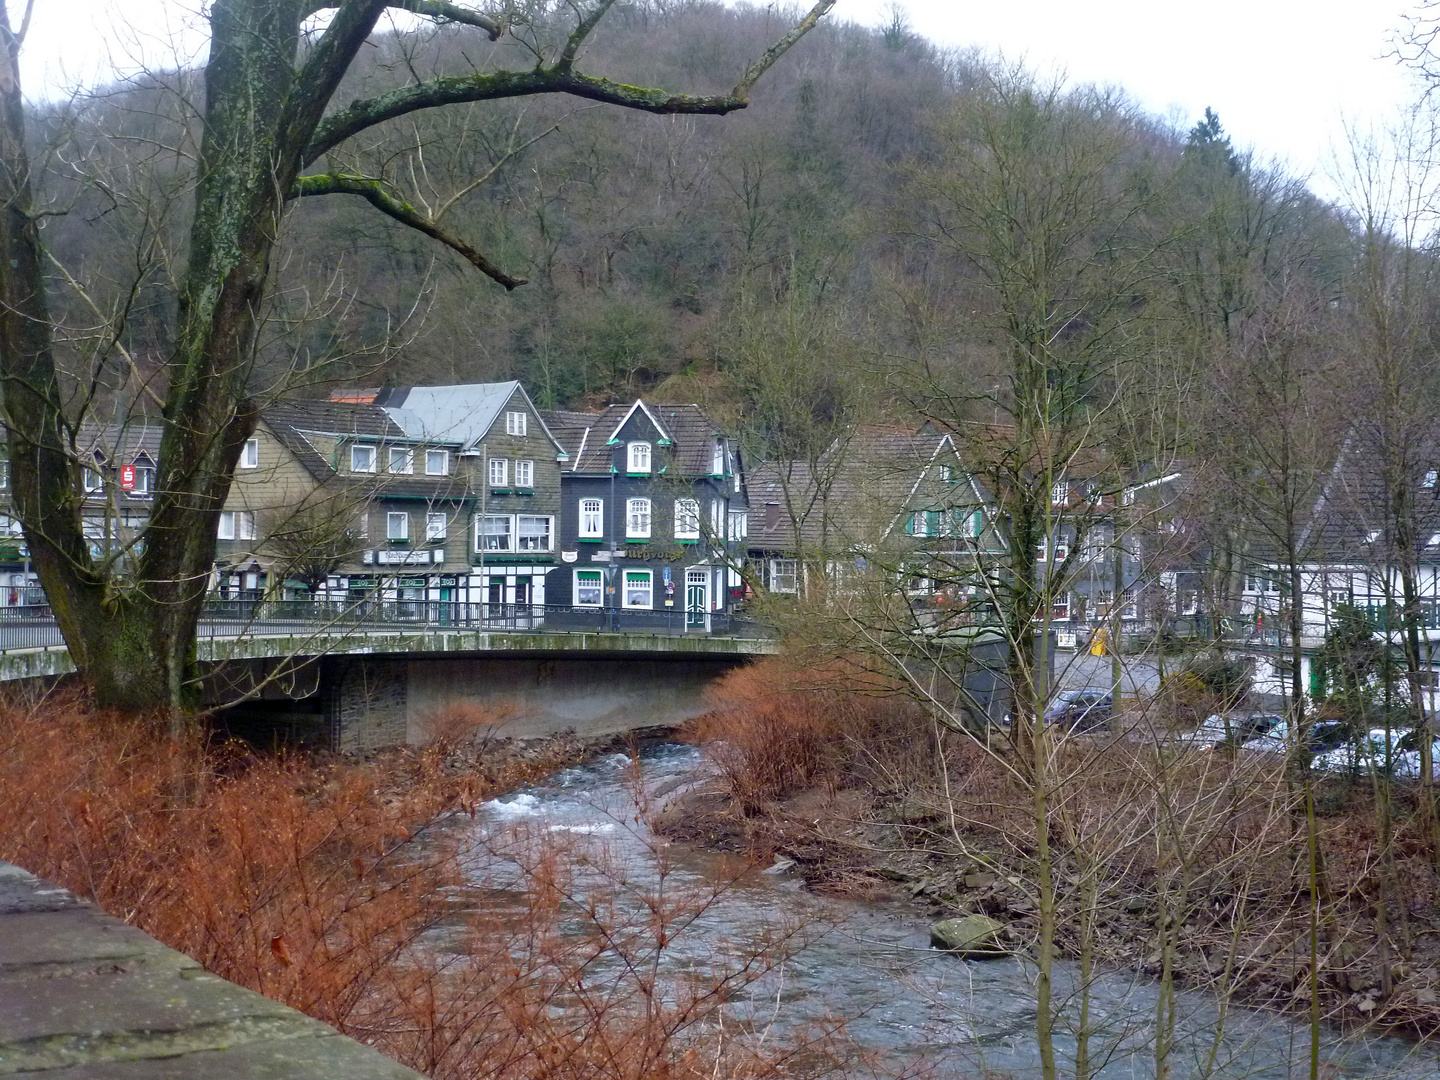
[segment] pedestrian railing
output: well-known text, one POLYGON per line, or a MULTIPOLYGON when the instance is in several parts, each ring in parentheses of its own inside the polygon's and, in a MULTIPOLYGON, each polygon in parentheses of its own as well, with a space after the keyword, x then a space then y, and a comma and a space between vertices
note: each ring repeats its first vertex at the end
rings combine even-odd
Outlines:
MULTIPOLYGON (((476 603, 449 601, 322 602, 233 599, 207 600, 197 629, 200 641, 271 637, 328 637, 358 634, 401 634, 461 631, 536 633, 601 633, 662 636, 714 636, 760 638, 770 636, 764 625, 753 619, 728 613, 673 610, 615 609, 561 605, 476 603)), ((0 608, 0 653, 65 647, 48 605, 19 605, 0 608)))

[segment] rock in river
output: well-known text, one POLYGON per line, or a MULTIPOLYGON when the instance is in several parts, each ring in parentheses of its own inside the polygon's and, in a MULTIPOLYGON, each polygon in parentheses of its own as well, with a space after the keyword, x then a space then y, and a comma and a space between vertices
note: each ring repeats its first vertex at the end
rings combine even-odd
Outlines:
POLYGON ((930 930, 931 946, 953 952, 965 957, 980 958, 1008 955, 1009 951, 1000 941, 999 936, 1004 924, 983 915, 973 914, 966 916, 942 920, 933 924, 930 930))

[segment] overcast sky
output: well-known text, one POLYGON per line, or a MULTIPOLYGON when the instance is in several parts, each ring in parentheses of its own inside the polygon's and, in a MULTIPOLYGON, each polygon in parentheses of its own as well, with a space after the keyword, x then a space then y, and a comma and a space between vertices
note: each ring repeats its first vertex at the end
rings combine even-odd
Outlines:
MULTIPOLYGON (((1404 69, 1388 56, 1390 36, 1414 4, 1395 0, 1206 0, 1205 4, 1125 0, 901 0, 915 31, 945 45, 972 46, 1020 60, 1043 72, 1064 71, 1072 80, 1119 85, 1150 109, 1187 126, 1209 106, 1215 109, 1237 143, 1311 176, 1317 191, 1330 192, 1325 172, 1330 151, 1343 140, 1344 122, 1365 126, 1387 118, 1413 95, 1404 69)), ((58 87, 66 78, 93 81, 108 55, 123 69, 141 51, 164 63, 178 40, 192 50, 204 48, 204 34, 196 31, 196 0, 39 0, 24 58, 26 87, 58 87)), ((891 0, 839 0, 835 15, 869 25, 883 22, 891 0)))

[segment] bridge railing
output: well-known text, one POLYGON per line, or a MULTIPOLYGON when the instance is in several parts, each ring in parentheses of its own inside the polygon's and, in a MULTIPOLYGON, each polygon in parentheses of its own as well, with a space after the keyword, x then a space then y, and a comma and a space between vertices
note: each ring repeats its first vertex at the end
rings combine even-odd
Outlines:
POLYGON ((343 630, 456 630, 572 632, 613 632, 663 635, 706 634, 764 636, 768 633, 759 621, 732 614, 678 610, 607 609, 562 605, 406 600, 395 601, 327 602, 228 599, 207 601, 201 620, 201 636, 225 637, 247 632, 277 634, 292 626, 296 632, 310 632, 327 627, 343 630))
MULTIPOLYGON (((201 640, 272 636, 325 636, 384 632, 407 633, 452 630, 502 632, 577 633, 599 632, 665 636, 712 635, 757 638, 770 636, 764 625, 753 619, 730 614, 666 609, 657 611, 532 604, 501 604, 440 601, 399 601, 347 603, 231 599, 207 600, 197 630, 201 640)), ((0 653, 65 646, 50 609, 45 605, 0 606, 0 653)))

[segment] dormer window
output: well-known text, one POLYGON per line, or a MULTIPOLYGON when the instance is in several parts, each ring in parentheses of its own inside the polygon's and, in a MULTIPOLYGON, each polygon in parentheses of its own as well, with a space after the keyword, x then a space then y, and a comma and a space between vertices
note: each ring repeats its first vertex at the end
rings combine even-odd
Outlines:
POLYGON ((527 432, 527 414, 523 412, 506 412, 506 431, 507 435, 524 437, 527 432))
POLYGON ((630 442, 627 447, 627 473, 651 473, 651 444, 647 442, 630 442))
POLYGON ((1365 539, 1365 543, 1372 544, 1376 542, 1381 536, 1381 530, 1377 529, 1373 529, 1368 531, 1365 539))
POLYGON ((352 472, 361 473, 376 473, 376 447, 368 445, 353 444, 350 449, 350 466, 352 472))
POLYGON ((102 477, 98 471, 87 467, 82 470, 82 483, 84 491, 88 493, 94 493, 100 491, 103 485, 102 477))
POLYGON ((725 450, 723 441, 717 440, 714 445, 712 456, 712 474, 718 476, 723 476, 725 472, 725 450))
POLYGON ((1063 505, 1068 502, 1070 491, 1069 483, 1066 481, 1059 481, 1052 486, 1051 495, 1052 504, 1057 505, 1063 505))
POLYGON ((1433 489, 1437 486, 1437 480, 1440 480, 1440 470, 1431 469, 1426 472, 1423 479, 1422 486, 1426 488, 1433 489))

